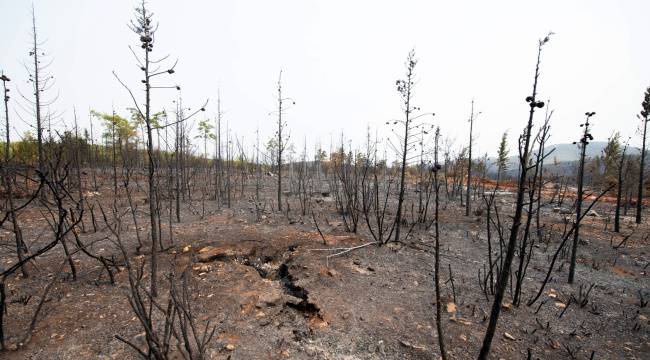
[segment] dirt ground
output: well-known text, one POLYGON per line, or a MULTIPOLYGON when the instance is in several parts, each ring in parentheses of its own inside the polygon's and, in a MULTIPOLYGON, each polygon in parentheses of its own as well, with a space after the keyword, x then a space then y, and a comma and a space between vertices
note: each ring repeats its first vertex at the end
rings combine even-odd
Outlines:
MULTIPOLYGON (((208 321, 217 328, 215 338, 209 345, 208 358, 217 359, 435 359, 439 357, 434 321, 433 260, 433 237, 427 229, 416 230, 410 240, 379 247, 372 244, 329 259, 338 249, 359 246, 372 241, 363 228, 356 234, 346 233, 330 199, 324 198, 315 209, 325 244, 309 217, 266 212, 258 223, 249 202, 241 199, 230 209, 216 209, 214 201, 206 202, 207 214, 201 219, 195 207, 187 208, 180 223, 173 223, 174 245, 160 255, 160 283, 166 284, 165 275, 171 268, 190 269, 194 310, 201 325, 208 321)), ((525 359, 529 349, 534 359, 650 359, 650 306, 640 307, 640 295, 650 300, 648 222, 637 229, 629 217, 624 218, 622 234, 614 234, 607 220, 612 205, 606 203, 595 208, 600 215, 586 218, 581 231, 576 283, 567 285, 568 254, 562 255, 539 301, 529 307, 524 303, 538 290, 559 240, 536 244, 524 284, 522 305, 512 307, 509 292, 503 307, 491 353, 493 359, 525 359), (582 307, 568 300, 593 284, 587 303, 582 307), (633 230, 634 234, 618 249, 612 248, 633 230)), ((143 332, 128 303, 128 277, 125 270, 116 274, 116 285, 111 285, 101 264, 83 255, 74 255, 79 274, 75 282, 68 275, 60 279, 56 271, 64 255, 58 247, 29 266, 30 278, 12 277, 7 281, 6 344, 15 350, 0 353, 2 359, 133 359, 138 355, 114 336, 119 335, 143 346, 143 332), (23 347, 20 343, 45 286, 56 277, 30 340, 23 347)), ((441 217, 441 271, 444 335, 450 359, 472 359, 478 354, 492 300, 479 289, 479 268, 483 272, 487 251, 485 216, 466 216, 457 202, 443 202, 441 217)), ((32 247, 45 242, 50 235, 39 221, 38 209, 32 208, 22 216, 25 234, 32 247)), ((565 216, 549 205, 543 208, 543 221, 559 225, 565 216)), ((105 239, 92 247, 92 251, 108 256, 119 251, 113 242, 105 239)), ((110 237, 108 231, 89 232, 80 234, 83 242, 110 237)), ((123 239, 131 250, 135 247, 134 226, 129 224, 123 239)), ((512 208, 511 196, 500 199, 504 214, 512 208)), ((132 252, 131 261, 136 265, 149 258, 132 252)), ((0 257, 0 267, 16 261, 8 254, 0 257)), ((2 243, 10 243, 11 234, 3 232, 2 243)), ((168 296, 163 285, 161 303, 168 296)), ((163 237, 170 229, 163 223, 163 237)))

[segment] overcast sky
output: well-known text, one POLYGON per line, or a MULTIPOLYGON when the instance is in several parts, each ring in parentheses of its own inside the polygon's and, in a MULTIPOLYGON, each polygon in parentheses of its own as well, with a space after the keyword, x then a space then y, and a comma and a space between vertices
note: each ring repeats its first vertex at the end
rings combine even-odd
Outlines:
MULTIPOLYGON (((414 103, 427 112, 436 112, 435 120, 444 134, 456 139, 458 145, 466 141, 471 99, 475 99, 477 110, 482 112, 474 125, 478 153, 495 153, 502 132, 509 130, 512 145, 527 120, 528 107, 524 100, 531 92, 537 41, 551 31, 556 33, 543 51, 539 98, 550 99, 554 113, 551 143, 571 142, 579 138, 579 125, 586 111, 595 111, 593 134, 596 140, 605 140, 614 131, 620 131, 624 137, 633 136, 633 144, 641 141, 635 134, 639 122, 636 118, 645 88, 650 86, 650 49, 648 45, 650 0, 443 1, 324 1, 306 0, 284 1, 174 1, 152 0, 148 3, 159 25, 153 54, 179 60, 176 73, 161 83, 182 85, 185 105, 195 108, 210 97, 206 116, 213 117, 216 112, 217 89, 221 89, 223 111, 233 131, 253 143, 257 126, 265 139, 274 134, 273 119, 269 114, 276 105, 278 71, 283 70, 284 93, 297 103, 286 115, 293 142, 301 149, 305 138, 310 150, 319 139, 327 150, 331 139, 339 139, 341 131, 356 144, 363 144, 367 126, 386 134, 385 121, 403 116, 394 81, 404 76, 404 61, 409 50, 414 47, 419 61, 416 67, 417 83, 414 103)), ((141 76, 127 45, 138 46, 138 38, 127 27, 137 1, 63 0, 38 0, 34 2, 40 39, 47 40, 43 47, 53 62, 48 71, 57 79, 51 95, 61 94, 52 109, 65 112, 63 119, 70 122, 75 105, 83 126, 88 127, 88 109, 110 112, 112 104, 121 114, 131 105, 130 98, 112 75, 112 70, 135 89, 139 89, 141 76)), ((0 68, 13 80, 11 85, 30 95, 27 73, 21 63, 30 60, 31 1, 0 0, 0 68)), ((173 108, 174 90, 157 90, 153 96, 156 109, 173 108)), ((21 133, 29 128, 16 117, 19 112, 27 122, 33 121, 12 103, 12 126, 21 133)), ((17 91, 11 101, 20 101, 17 91)), ((542 122, 543 111, 535 121, 542 122)))

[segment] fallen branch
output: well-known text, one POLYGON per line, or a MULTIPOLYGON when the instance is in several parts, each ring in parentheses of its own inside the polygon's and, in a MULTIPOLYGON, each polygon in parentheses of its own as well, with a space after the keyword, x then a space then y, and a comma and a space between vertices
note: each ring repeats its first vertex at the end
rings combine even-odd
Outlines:
POLYGON ((629 238, 633 235, 634 235, 635 231, 632 231, 631 233, 625 236, 621 242, 617 245, 613 246, 613 249, 617 249, 616 250, 625 245, 625 244, 629 238))
POLYGON ((323 241, 323 244, 326 245, 327 245, 326 239, 325 238, 320 228, 319 227, 317 220, 316 220, 314 212, 313 211, 311 212, 312 218, 313 220, 317 230, 323 241))
POLYGON ((326 256, 326 266, 329 267, 329 259, 333 257, 339 256, 350 252, 355 250, 369 246, 369 245, 378 244, 378 242, 376 241, 372 241, 364 244, 352 247, 333 248, 327 249, 308 249, 308 251, 338 251, 338 252, 326 256))

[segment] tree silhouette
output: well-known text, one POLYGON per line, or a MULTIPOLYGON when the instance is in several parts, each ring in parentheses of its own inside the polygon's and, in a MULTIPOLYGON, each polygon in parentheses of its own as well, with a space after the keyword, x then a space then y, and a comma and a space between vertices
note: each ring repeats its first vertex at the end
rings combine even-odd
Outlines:
POLYGON ((642 103, 642 110, 638 116, 642 121, 642 146, 640 158, 640 165, 638 187, 638 191, 636 209, 636 223, 640 224, 642 219, 643 195, 645 163, 646 142, 647 130, 647 125, 650 120, 650 86, 644 94, 644 99, 642 103))
POLYGON ((538 46, 537 59, 533 85, 532 94, 526 98, 530 108, 528 121, 522 137, 520 138, 519 157, 519 176, 516 203, 505 256, 502 269, 499 275, 495 294, 489 321, 478 359, 483 360, 487 359, 496 328, 507 284, 510 277, 511 266, 514 255, 521 222, 524 203, 524 195, 526 190, 529 154, 530 154, 530 143, 534 114, 536 108, 543 108, 544 102, 536 101, 542 47, 550 40, 551 32, 546 37, 538 42, 538 46))
POLYGON ((584 178, 584 173, 586 150, 588 144, 593 138, 589 131, 589 119, 596 113, 592 112, 585 113, 586 118, 586 122, 579 126, 584 128, 583 135, 580 140, 580 147, 581 151, 577 182, 578 184, 576 204, 576 220, 573 240, 569 273, 568 281, 570 284, 574 282, 575 269, 576 265, 577 250, 579 239, 580 222, 582 217, 583 188, 584 178))

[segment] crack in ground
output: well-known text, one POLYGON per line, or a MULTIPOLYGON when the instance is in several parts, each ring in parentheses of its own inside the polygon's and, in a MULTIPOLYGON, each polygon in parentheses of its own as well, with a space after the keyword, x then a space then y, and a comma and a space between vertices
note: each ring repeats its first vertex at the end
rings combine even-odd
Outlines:
MULTIPOLYGON (((258 273, 261 278, 278 281, 285 293, 295 298, 300 299, 298 303, 287 301, 284 305, 299 312, 307 319, 317 318, 323 320, 319 307, 309 300, 309 291, 296 284, 296 279, 289 273, 289 265, 291 258, 280 264, 277 270, 264 267, 265 264, 269 264, 274 260, 274 256, 264 256, 256 259, 245 256, 233 256, 221 255, 214 258, 213 261, 234 261, 254 269, 258 273)), ((291 245, 283 255, 289 252, 294 252, 298 245, 291 245)), ((285 256, 278 256, 281 258, 285 256)))
POLYGON ((294 309, 302 313, 307 317, 317 317, 322 319, 319 308, 313 303, 309 301, 309 292, 301 286, 296 285, 293 277, 289 272, 288 262, 285 262, 279 266, 277 277, 286 293, 302 300, 297 304, 289 302, 284 303, 289 307, 294 309))

